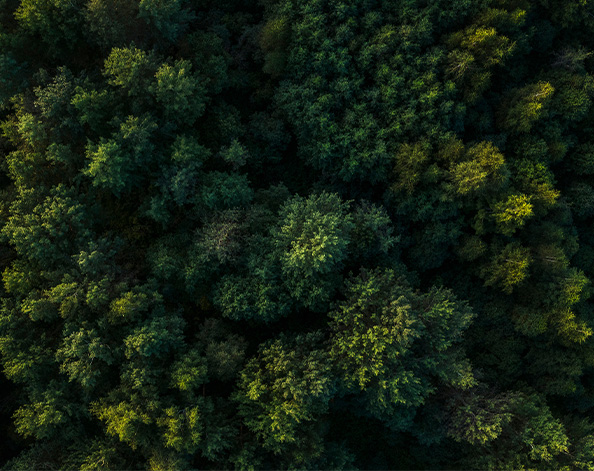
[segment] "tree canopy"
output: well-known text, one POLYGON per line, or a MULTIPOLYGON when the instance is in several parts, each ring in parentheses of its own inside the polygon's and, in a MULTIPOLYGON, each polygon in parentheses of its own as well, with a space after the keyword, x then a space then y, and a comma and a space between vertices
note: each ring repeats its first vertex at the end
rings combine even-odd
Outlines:
POLYGON ((172 469, 594 469, 594 310, 591 299, 594 269, 594 4, 583 0, 0 0, 0 388, 0 456, 3 469, 172 469))

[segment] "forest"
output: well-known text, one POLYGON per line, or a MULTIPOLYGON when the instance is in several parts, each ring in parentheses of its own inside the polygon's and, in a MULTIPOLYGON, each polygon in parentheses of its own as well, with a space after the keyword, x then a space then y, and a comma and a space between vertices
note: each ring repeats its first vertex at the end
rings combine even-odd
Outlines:
POLYGON ((0 0, 0 466, 6 470, 572 470, 594 469, 594 0, 0 0))

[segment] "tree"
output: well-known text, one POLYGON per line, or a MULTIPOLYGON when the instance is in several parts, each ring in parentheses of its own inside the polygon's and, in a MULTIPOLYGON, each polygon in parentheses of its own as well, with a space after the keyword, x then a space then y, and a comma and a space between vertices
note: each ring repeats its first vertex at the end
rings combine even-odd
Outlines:
POLYGON ((175 42, 179 36, 183 33, 194 16, 190 10, 184 7, 187 2, 186 0, 167 0, 163 1, 155 0, 140 0, 138 17, 144 19, 159 32, 158 36, 169 42, 175 42))
POLYGON ((61 263, 68 263, 76 247, 91 236, 89 219, 82 203, 67 187, 60 185, 49 192, 23 188, 20 192, 20 198, 13 203, 11 219, 3 226, 2 233, 16 249, 23 258, 41 266, 51 267, 61 263))
MULTIPOLYGON (((451 51, 447 58, 446 75, 455 82, 459 83, 464 93, 465 101, 471 103, 479 99, 490 85, 492 73, 491 69, 502 62, 511 55, 515 45, 509 38, 498 33, 495 28, 487 24, 483 25, 479 23, 457 32, 448 37, 446 44, 451 51)), ((512 20, 516 23, 520 23, 523 15, 518 15, 512 20)))
POLYGON ((548 106, 551 101, 555 89, 550 83, 541 81, 510 92, 500 111, 500 116, 501 126, 508 131, 515 133, 528 133, 537 121, 547 116, 548 112, 548 106))
POLYGON ((270 342, 261 348, 258 356, 250 361, 242 372, 234 398, 238 402, 240 415, 244 418, 244 423, 258 438, 266 449, 278 454, 290 450, 294 463, 303 463, 306 457, 312 458, 320 455, 323 449, 320 442, 320 430, 316 430, 316 419, 327 411, 329 402, 335 392, 328 353, 324 351, 322 334, 316 332, 291 339, 284 337, 270 342))
POLYGON ((275 247, 281 266, 283 281, 293 297, 308 308, 319 309, 326 304, 340 280, 338 274, 348 254, 348 244, 353 226, 352 217, 348 212, 348 204, 344 202, 335 194, 322 193, 308 198, 295 197, 284 204, 280 211, 278 225, 272 231, 275 247))
POLYGON ((526 223, 526 219, 530 218, 533 214, 533 206, 530 202, 530 198, 525 195, 511 195, 504 201, 497 202, 493 207, 493 216, 499 232, 505 235, 512 235, 515 231, 526 223))
POLYGON ((141 181, 139 171, 151 161, 145 158, 152 153, 154 147, 150 141, 151 135, 158 126, 148 117, 141 118, 129 116, 126 121, 121 123, 119 132, 116 133, 112 139, 101 139, 99 144, 87 144, 86 158, 90 161, 83 173, 91 178, 94 186, 111 191, 115 196, 119 196, 133 187, 139 185, 141 181))
POLYGON ((203 114, 205 107, 205 90, 200 80, 191 73, 192 66, 191 62, 184 60, 178 60, 171 66, 165 63, 157 71, 155 75, 156 83, 150 87, 158 104, 163 108, 165 121, 176 121, 182 124, 192 125, 198 117, 203 114))
POLYGON ((120 87, 127 91, 130 96, 136 96, 144 93, 147 87, 147 83, 154 75, 158 67, 154 54, 146 52, 132 45, 131 47, 117 48, 113 48, 105 61, 103 74, 107 77, 108 84, 116 87, 120 87))
POLYGON ((78 1, 54 0, 44 0, 40 2, 32 0, 25 0, 20 2, 19 8, 15 11, 15 17, 23 30, 30 34, 35 35, 36 39, 46 44, 49 54, 57 58, 62 51, 72 51, 76 43, 81 40, 81 22, 80 7, 82 2, 78 1))
POLYGON ((422 405, 427 397, 436 392, 437 385, 464 389, 472 386, 474 382, 470 366, 462 353, 455 345, 459 337, 468 326, 473 316, 472 312, 445 290, 434 289, 426 294, 415 294, 403 278, 398 276, 391 270, 363 271, 346 285, 345 300, 330 314, 332 331, 330 352, 338 367, 344 393, 357 393, 364 408, 372 416, 387 423, 395 430, 410 430, 416 410, 422 405))
POLYGON ((490 188, 494 189, 501 185, 505 182, 507 175, 506 176, 505 160, 503 155, 491 142, 482 142, 473 146, 466 151, 465 159, 461 162, 451 165, 450 174, 456 194, 463 195, 470 194, 484 191, 490 188))
POLYGON ((551 412, 539 396, 519 394, 507 400, 509 410, 505 428, 515 426, 519 428, 519 433, 513 435, 510 441, 504 433, 499 440, 495 440, 482 456, 478 456, 468 465, 482 467, 513 468, 535 466, 555 466, 557 460, 562 459, 564 454, 568 453, 570 443, 563 425, 551 412))
POLYGON ((528 270, 532 262, 532 257, 530 253, 530 249, 523 247, 517 243, 512 243, 507 245, 496 255, 492 262, 481 271, 481 275, 485 280, 485 286, 495 286, 499 287, 506 293, 511 293, 515 287, 525 280, 528 275, 528 270))
POLYGON ((90 39, 104 48, 109 49, 113 47, 123 47, 133 41, 137 41, 143 38, 143 26, 142 21, 138 18, 139 8, 137 2, 130 2, 123 0, 90 0, 86 5, 84 12, 84 16, 87 28, 93 33, 90 39))

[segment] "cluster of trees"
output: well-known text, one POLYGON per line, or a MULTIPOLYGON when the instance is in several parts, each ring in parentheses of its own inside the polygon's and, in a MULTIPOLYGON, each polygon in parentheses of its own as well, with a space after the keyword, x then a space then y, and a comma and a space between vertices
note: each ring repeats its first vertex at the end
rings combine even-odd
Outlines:
POLYGON ((0 0, 0 359, 1 363, 0 452, 5 469, 594 469, 594 309, 590 300, 594 269, 594 4, 585 0, 0 0))

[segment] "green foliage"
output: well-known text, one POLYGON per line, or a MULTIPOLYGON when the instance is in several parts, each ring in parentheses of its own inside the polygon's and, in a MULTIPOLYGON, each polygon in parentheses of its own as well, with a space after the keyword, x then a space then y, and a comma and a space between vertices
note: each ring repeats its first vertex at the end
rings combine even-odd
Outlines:
POLYGON ((498 438, 513 419, 512 407, 520 399, 517 394, 501 394, 492 396, 472 394, 472 392, 466 396, 459 394, 452 406, 452 417, 449 427, 448 434, 458 441, 465 441, 473 445, 479 444, 484 445, 498 438))
MULTIPOLYGON (((241 374, 238 391, 234 397, 239 404, 239 413, 243 416, 246 425, 262 442, 265 448, 277 453, 282 451, 284 444, 294 448, 318 447, 312 423, 317 415, 326 413, 334 388, 331 373, 331 366, 321 344, 322 336, 318 333, 295 337, 292 341, 284 338, 272 341, 261 349, 257 358, 251 360, 241 374)), ((314 456, 320 452, 313 450, 314 456)))
POLYGON ((81 329, 65 337, 62 347, 56 351, 56 359, 61 362, 60 370, 68 375, 69 381, 77 381, 84 388, 93 388, 101 378, 101 365, 111 365, 115 359, 112 351, 108 344, 103 343, 96 329, 87 330, 81 329), (92 364, 97 361, 95 365, 92 364))
POLYGON ((137 437, 137 427, 150 424, 152 421, 148 414, 144 412, 138 407, 126 402, 120 402, 114 405, 93 404, 93 412, 101 421, 105 422, 107 434, 113 436, 117 437, 120 441, 129 444, 134 449, 140 444, 145 445, 145 443, 140 441, 143 437, 137 437))
POLYGON ((362 201, 360 206, 356 207, 352 215, 354 225, 351 237, 351 245, 349 248, 353 258, 358 258, 361 260, 380 259, 392 252, 400 240, 400 236, 393 236, 394 231, 391 219, 383 207, 372 205, 365 201, 362 201))
POLYGON ((279 17, 268 21, 262 29, 260 37, 260 46, 265 54, 265 62, 263 71, 273 76, 280 76, 286 64, 287 54, 285 50, 288 45, 290 33, 290 25, 287 17, 279 17))
POLYGON ((118 197, 123 191, 139 184, 139 177, 138 173, 141 169, 141 165, 146 165, 147 156, 153 151, 153 146, 150 142, 151 133, 158 127, 147 117, 141 118, 129 116, 125 122, 121 123, 119 132, 111 139, 101 139, 100 143, 87 145, 86 157, 90 161, 83 173, 91 178, 94 186, 110 190, 118 197))
POLYGON ((454 299, 445 291, 436 290, 424 295, 414 294, 403 278, 397 278, 392 270, 379 271, 364 272, 347 284, 346 301, 340 304, 338 310, 330 314, 332 331, 331 354, 339 366, 342 380, 347 390, 363 390, 367 410, 376 417, 389 423, 393 428, 402 430, 410 427, 415 411, 434 390, 431 383, 438 379, 453 387, 464 389, 474 385, 474 380, 468 363, 453 346, 472 320, 472 314, 468 308, 454 299), (415 352, 425 352, 423 359, 419 362, 415 352))
POLYGON ((171 374, 171 386, 183 391, 188 391, 194 389, 206 381, 206 365, 204 359, 194 351, 190 351, 187 355, 172 365, 171 374))
POLYGON ((124 341, 126 347, 125 352, 127 358, 142 357, 163 357, 181 342, 181 335, 183 328, 183 321, 177 317, 170 316, 169 318, 159 317, 146 322, 140 327, 134 330, 124 341))
POLYGON ((287 295, 284 290, 275 284, 275 280, 264 277, 240 277, 231 275, 223 278, 215 296, 214 303, 220 307, 224 316, 236 320, 246 319, 268 322, 275 321, 289 314, 292 303, 285 298, 287 295))
POLYGON ((90 236, 87 218, 84 207, 70 191, 65 186, 58 186, 47 196, 39 198, 37 190, 22 188, 21 193, 21 198, 15 201, 12 210, 12 215, 2 229, 3 236, 8 238, 22 257, 42 266, 48 266, 69 260, 72 254, 74 245, 90 236))
POLYGON ((490 142, 481 142, 467 150, 464 161, 454 164, 450 170, 451 177, 456 193, 463 195, 470 193, 479 192, 491 188, 496 188, 504 182, 506 177, 505 170, 505 162, 503 154, 490 142))
POLYGON ((428 148, 427 143, 417 143, 413 145, 406 144, 402 145, 396 154, 394 172, 397 179, 393 187, 393 191, 405 191, 412 192, 414 188, 420 181, 422 177, 422 170, 424 170, 425 163, 428 159, 428 148))
POLYGON ((535 122, 547 116, 547 107, 555 90, 551 84, 547 82, 540 82, 512 91, 508 96, 501 112, 501 124, 503 128, 514 133, 526 133, 530 131, 535 122))
POLYGON ((155 75, 156 83, 151 89, 155 96, 156 101, 164 108, 164 118, 169 121, 175 121, 185 124, 192 125, 199 116, 203 114, 205 106, 204 101, 204 89, 200 80, 191 73, 192 63, 184 60, 178 60, 171 66, 167 64, 163 64, 157 71, 155 75))
MULTIPOLYGON (((451 50, 447 56, 446 75, 462 87, 465 100, 471 103, 477 100, 488 88, 491 82, 492 68, 501 63, 512 53, 515 45, 513 41, 497 32, 496 28, 489 25, 483 25, 479 23, 451 35, 447 41, 447 45, 451 50)), ((515 23, 521 23, 525 11, 517 11, 510 19, 515 23)), ((489 15, 484 15, 484 20, 488 20, 489 15)))
POLYGON ((199 408, 194 407, 184 410, 178 410, 174 408, 169 408, 165 410, 166 416, 159 421, 159 425, 166 430, 163 435, 165 448, 172 448, 179 452, 182 450, 187 453, 194 453, 202 438, 199 408))
POLYGON ((25 83, 25 77, 23 73, 23 64, 19 64, 11 54, 4 54, 0 54, 0 82, 1 86, 0 99, 0 107, 4 107, 8 105, 9 99, 18 93, 25 83))
POLYGON ((364 0, 228 0, 0 0, 0 361, 4 375, 0 412, 0 465, 7 469, 594 469, 594 427, 591 423, 594 314, 590 300, 594 270, 593 36, 594 12, 587 0, 445 0, 393 2, 364 0))
POLYGON ((185 0, 140 0, 138 17, 144 19, 150 24, 156 28, 159 34, 164 40, 174 42, 183 31, 187 28, 187 22, 194 18, 191 13, 183 7, 186 2, 185 0))
POLYGON ((141 26, 137 17, 139 11, 138 2, 130 2, 126 0, 90 0, 86 4, 83 12, 86 24, 89 30, 91 40, 104 48, 121 47, 135 39, 135 33, 138 34, 141 26))
POLYGON ((80 28, 81 18, 79 12, 83 2, 79 1, 59 0, 22 0, 18 8, 15 12, 15 17, 24 32, 35 35, 36 39, 42 41, 50 54, 57 58, 62 51, 72 51, 74 44, 80 40, 80 28))
POLYGON ((530 202, 530 198, 525 195, 510 195, 506 200, 496 203, 493 208, 493 215, 499 232, 505 235, 512 235, 516 230, 524 225, 527 219, 533 215, 533 206, 530 202))
POLYGON ((126 48, 113 48, 111 52, 105 61, 104 66, 104 74, 107 78, 108 84, 126 89, 130 95, 138 95, 146 92, 146 82, 155 73, 157 66, 154 56, 134 46, 126 48))
POLYGON ((485 285, 489 286, 492 285, 500 287, 506 293, 511 293, 517 285, 523 282, 528 277, 528 270, 532 261, 530 250, 515 243, 512 243, 505 246, 495 257, 489 266, 483 270, 482 276, 485 278, 485 285))
POLYGON ((81 87, 77 87, 72 98, 72 104, 79 114, 79 120, 81 124, 86 124, 95 132, 101 132, 104 128, 106 119, 109 115, 109 111, 112 105, 112 98, 106 90, 86 89, 81 87))
POLYGON ((283 205, 280 212, 280 224, 273 232, 275 246, 278 251, 285 284, 295 298, 308 307, 315 308, 328 301, 336 282, 334 279, 347 255, 349 237, 354 225, 352 218, 348 213, 348 206, 335 194, 322 193, 306 199, 295 197, 283 205))

